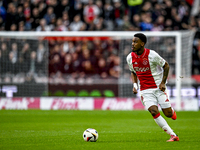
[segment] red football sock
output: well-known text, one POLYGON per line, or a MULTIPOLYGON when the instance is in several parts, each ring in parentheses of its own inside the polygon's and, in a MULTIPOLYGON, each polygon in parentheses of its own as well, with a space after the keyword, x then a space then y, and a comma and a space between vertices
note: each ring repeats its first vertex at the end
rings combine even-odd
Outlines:
POLYGON ((160 113, 156 114, 158 115, 153 116, 154 119, 158 118, 160 115, 160 113))

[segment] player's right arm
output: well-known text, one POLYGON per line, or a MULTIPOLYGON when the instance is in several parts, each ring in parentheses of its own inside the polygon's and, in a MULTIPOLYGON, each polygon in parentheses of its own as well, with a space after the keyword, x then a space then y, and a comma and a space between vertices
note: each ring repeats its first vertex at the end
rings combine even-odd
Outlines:
POLYGON ((133 72, 131 72, 131 77, 133 84, 133 93, 136 94, 137 94, 138 87, 137 84, 138 79, 137 81, 137 75, 133 72))
POLYGON ((127 60, 128 67, 129 65, 129 69, 131 72, 131 77, 133 84, 133 93, 136 94, 137 94, 138 85, 137 82, 138 81, 137 76, 133 68, 132 61, 131 53, 127 56, 126 60, 127 60))

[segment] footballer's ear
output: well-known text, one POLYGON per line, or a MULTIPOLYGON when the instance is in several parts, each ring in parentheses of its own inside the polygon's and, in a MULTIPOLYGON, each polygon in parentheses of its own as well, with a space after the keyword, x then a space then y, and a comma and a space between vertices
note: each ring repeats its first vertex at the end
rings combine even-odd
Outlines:
POLYGON ((144 46, 146 44, 143 42, 141 42, 141 46, 144 46))

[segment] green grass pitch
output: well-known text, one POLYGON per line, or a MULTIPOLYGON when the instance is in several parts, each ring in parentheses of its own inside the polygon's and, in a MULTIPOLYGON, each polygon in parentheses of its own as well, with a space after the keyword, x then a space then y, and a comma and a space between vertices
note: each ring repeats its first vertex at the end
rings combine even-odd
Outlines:
MULTIPOLYGON (((200 150, 200 111, 196 112, 188 111, 182 112, 184 111, 177 112, 177 121, 165 117, 168 123, 179 136, 181 141, 177 142, 165 142, 170 138, 154 121, 149 112, 145 111, 90 111, 66 110, 59 110, 55 111, 51 110, 47 111, 37 110, 0 110, 0 150, 68 150, 85 150, 89 149, 98 150, 153 150, 200 150), (99 139, 95 142, 84 142, 82 135, 86 128, 95 128, 99 134, 99 139)), ((161 113, 162 117, 163 113, 161 113)))

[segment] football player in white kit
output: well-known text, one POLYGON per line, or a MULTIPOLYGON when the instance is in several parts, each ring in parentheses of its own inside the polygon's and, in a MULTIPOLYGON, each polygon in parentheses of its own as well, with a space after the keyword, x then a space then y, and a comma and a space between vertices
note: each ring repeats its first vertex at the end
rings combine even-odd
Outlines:
POLYGON ((157 53, 153 50, 148 49, 144 47, 147 41, 147 39, 145 35, 141 33, 136 33, 138 34, 135 34, 132 40, 132 51, 127 57, 127 61, 129 68, 131 72, 131 77, 133 84, 133 93, 137 95, 138 85, 140 90, 141 96, 141 100, 146 109, 150 112, 154 119, 157 124, 167 133, 172 137, 166 142, 179 141, 179 137, 175 134, 166 121, 160 114, 159 110, 158 109, 158 104, 159 104, 165 116, 174 119, 172 120, 176 120, 176 113, 172 107, 169 98, 167 94, 166 83, 168 75, 169 69, 169 64, 157 53))

